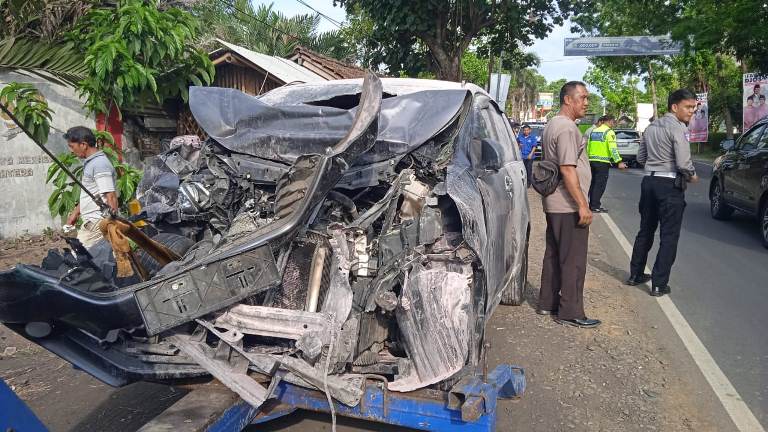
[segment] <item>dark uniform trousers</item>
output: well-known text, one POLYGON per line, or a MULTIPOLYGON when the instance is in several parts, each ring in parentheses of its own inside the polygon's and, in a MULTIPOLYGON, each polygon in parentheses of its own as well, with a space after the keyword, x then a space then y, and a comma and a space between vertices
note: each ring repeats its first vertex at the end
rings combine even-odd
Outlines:
POLYGON ((606 188, 608 180, 610 168, 610 163, 598 162, 591 161, 590 166, 592 175, 592 179, 589 190, 589 205, 591 209, 601 208, 601 200, 606 188))
POLYGON ((539 308, 552 311, 557 310, 559 319, 585 319, 583 304, 583 290, 586 271, 589 232, 589 228, 578 226, 579 217, 577 213, 546 213, 547 228, 546 233, 546 246, 543 263, 541 286, 539 300, 539 308))
POLYGON ((643 273, 645 268, 649 251, 653 244, 656 229, 660 226, 660 246, 652 272, 652 286, 663 287, 668 284, 672 266, 676 258, 677 245, 680 234, 684 209, 686 205, 683 191, 674 186, 674 178, 647 176, 642 179, 639 211, 641 216, 640 229, 635 240, 630 265, 631 275, 639 275, 643 273))
POLYGON ((523 160, 526 171, 527 181, 527 185, 530 186, 533 167, 533 159, 528 159, 527 157, 523 159, 523 160))

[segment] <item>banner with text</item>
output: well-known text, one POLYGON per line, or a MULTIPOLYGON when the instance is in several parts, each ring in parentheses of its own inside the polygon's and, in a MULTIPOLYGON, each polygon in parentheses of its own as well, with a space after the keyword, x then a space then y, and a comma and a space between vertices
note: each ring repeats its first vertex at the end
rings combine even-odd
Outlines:
POLYGON ((564 56, 636 56, 659 55, 671 55, 680 54, 683 45, 667 36, 622 36, 620 37, 596 37, 574 38, 565 38, 564 56))
POLYGON ((696 93, 697 100, 696 109, 693 116, 689 122, 688 129, 688 142, 708 142, 708 93, 696 93))
POLYGON ((743 132, 745 132, 760 119, 768 115, 768 105, 766 105, 766 95, 768 95, 768 75, 764 75, 752 73, 743 74, 743 132))
POLYGON ((537 108, 545 110, 551 110, 553 105, 554 94, 550 92, 539 92, 536 104, 537 108))

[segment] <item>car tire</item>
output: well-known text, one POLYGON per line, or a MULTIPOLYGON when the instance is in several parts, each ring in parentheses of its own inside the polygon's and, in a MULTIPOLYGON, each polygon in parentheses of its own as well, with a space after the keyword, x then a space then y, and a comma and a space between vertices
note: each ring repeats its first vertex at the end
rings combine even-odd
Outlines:
POLYGON ((518 306, 522 304, 524 300, 525 287, 527 282, 528 264, 528 241, 526 241, 521 268, 519 274, 512 281, 512 282, 505 287, 500 301, 501 304, 506 305, 518 306))
MULTIPOLYGON (((194 241, 182 235, 164 232, 160 232, 151 239, 162 244, 180 256, 183 256, 195 243, 194 241)), ((161 268, 160 264, 146 252, 142 249, 139 248, 136 252, 136 256, 137 260, 147 272, 151 276, 155 275, 161 268)))
POLYGON ((760 227, 761 231, 762 243, 765 248, 768 248, 768 199, 765 199, 761 207, 760 216, 760 227))
POLYGON ((711 215, 714 219, 721 220, 728 220, 735 210, 725 202, 722 193, 722 188, 719 181, 716 180, 713 184, 710 191, 710 205, 711 215))

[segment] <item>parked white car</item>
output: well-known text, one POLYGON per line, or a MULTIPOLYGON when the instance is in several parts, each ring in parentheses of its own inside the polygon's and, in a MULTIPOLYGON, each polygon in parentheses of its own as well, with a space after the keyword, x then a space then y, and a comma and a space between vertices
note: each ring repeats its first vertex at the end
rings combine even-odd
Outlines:
POLYGON ((635 165, 639 149, 640 137, 640 133, 633 129, 615 129, 614 131, 616 134, 618 151, 624 161, 628 163, 631 166, 635 165))

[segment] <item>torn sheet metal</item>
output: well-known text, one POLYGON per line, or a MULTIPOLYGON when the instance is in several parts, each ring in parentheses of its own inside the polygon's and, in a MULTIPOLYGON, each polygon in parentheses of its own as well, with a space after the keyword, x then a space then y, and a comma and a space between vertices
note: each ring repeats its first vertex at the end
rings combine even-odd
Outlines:
POLYGON ((229 309, 215 320, 216 327, 233 329, 245 334, 250 334, 296 340, 301 339, 305 334, 312 333, 318 335, 325 345, 329 342, 332 323, 331 316, 325 313, 312 313, 303 311, 239 304, 229 309))
POLYGON ((247 375, 247 361, 245 370, 239 370, 237 366, 233 367, 231 362, 223 359, 215 358, 214 350, 209 347, 203 342, 195 341, 192 336, 178 334, 168 337, 168 340, 210 373, 249 404, 257 408, 268 398, 267 389, 247 375))
MULTIPOLYGON (((229 345, 235 352, 249 361, 256 371, 268 375, 274 376, 279 368, 290 372, 280 375, 280 379, 304 387, 325 391, 326 387, 333 398, 349 406, 355 406, 359 403, 363 393, 362 384, 364 377, 360 375, 348 374, 341 374, 329 375, 330 370, 325 370, 325 361, 319 361, 314 367, 303 360, 291 357, 246 352, 238 341, 234 340, 225 333, 219 332, 212 324, 202 320, 196 320, 200 325, 217 337, 225 344, 229 345)), ((200 346, 192 343, 193 347, 200 346)))
POLYGON ((468 351, 469 331, 470 278, 466 275, 439 269, 435 270, 428 270, 415 265, 413 271, 409 274, 403 287, 399 306, 396 311, 397 321, 405 342, 408 359, 403 361, 410 367, 387 386, 394 391, 411 391, 444 380, 461 370, 465 363, 468 351))
POLYGON ((349 281, 350 264, 349 255, 349 249, 345 232, 339 228, 333 228, 328 230, 331 237, 330 242, 333 253, 331 264, 331 270, 330 285, 324 302, 321 310, 325 313, 331 315, 336 322, 339 323, 346 321, 350 313, 352 306, 353 293, 349 281))

